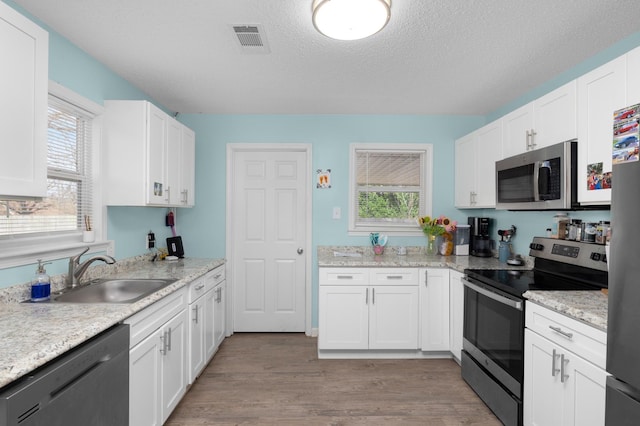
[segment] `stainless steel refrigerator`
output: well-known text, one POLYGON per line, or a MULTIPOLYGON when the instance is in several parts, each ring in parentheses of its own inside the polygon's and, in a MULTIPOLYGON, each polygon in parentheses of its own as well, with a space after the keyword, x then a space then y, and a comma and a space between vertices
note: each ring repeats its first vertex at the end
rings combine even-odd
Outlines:
MULTIPOLYGON (((606 401, 606 425, 611 426, 640 425, 640 215, 640 161, 638 161, 638 135, 619 131, 626 123, 635 121, 626 111, 638 106, 634 106, 618 112, 613 116, 623 116, 624 122, 618 125, 614 122, 613 164, 612 177, 612 212, 611 216, 612 232, 609 257, 609 286, 608 309, 607 350, 607 370, 612 376, 607 378, 606 401)), ((632 112, 638 124, 637 108, 632 112)))

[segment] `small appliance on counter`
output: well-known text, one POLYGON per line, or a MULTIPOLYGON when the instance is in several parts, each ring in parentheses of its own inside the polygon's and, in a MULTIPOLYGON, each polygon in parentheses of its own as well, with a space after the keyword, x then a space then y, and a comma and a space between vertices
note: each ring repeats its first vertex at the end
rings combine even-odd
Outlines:
POLYGON ((455 232, 454 243, 454 255, 469 255, 470 243, 470 225, 463 225, 457 225, 455 232))
POLYGON ((470 253, 472 256, 483 257, 492 257, 490 232, 491 220, 490 218, 482 217, 468 217, 468 223, 470 226, 470 253))

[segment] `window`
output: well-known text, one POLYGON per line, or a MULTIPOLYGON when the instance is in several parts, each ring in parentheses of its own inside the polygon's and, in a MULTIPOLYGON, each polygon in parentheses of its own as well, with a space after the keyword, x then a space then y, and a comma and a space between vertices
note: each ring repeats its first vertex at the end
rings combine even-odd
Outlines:
POLYGON ((112 254, 113 244, 104 238, 103 219, 106 209, 98 203, 101 199, 100 185, 96 185, 96 177, 100 171, 99 149, 101 128, 100 116, 103 107, 54 82, 49 82, 47 173, 47 197, 39 199, 0 200, 0 269, 35 263, 37 259, 49 260, 62 259, 78 253, 80 249, 89 245, 91 253, 106 251, 112 254), (89 217, 96 234, 96 242, 89 244, 82 242, 82 231, 85 227, 85 219, 89 217))
POLYGON ((432 148, 431 144, 351 144, 351 156, 350 233, 357 235, 372 232, 384 232, 399 235, 421 235, 416 220, 419 216, 431 215, 432 148))
POLYGON ((65 101, 50 95, 48 108, 47 197, 40 200, 4 200, 0 205, 0 235, 23 235, 46 234, 81 231, 85 226, 85 218, 92 218, 91 150, 91 125, 92 117, 65 101))

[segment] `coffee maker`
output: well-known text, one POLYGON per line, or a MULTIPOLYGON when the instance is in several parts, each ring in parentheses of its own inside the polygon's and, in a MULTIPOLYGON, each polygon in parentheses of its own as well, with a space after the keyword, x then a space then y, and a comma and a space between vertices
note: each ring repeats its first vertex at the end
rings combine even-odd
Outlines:
POLYGON ((468 217, 468 223, 470 226, 470 232, 471 236, 470 241, 470 253, 472 256, 483 257, 491 257, 492 255, 490 233, 491 219, 484 217, 468 217))

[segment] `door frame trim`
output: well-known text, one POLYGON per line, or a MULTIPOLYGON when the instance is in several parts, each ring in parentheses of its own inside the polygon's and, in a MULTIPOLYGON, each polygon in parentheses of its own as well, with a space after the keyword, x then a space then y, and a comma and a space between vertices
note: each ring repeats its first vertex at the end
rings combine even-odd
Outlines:
MULTIPOLYGON (((305 206, 306 210, 305 227, 306 236, 305 253, 306 268, 305 273, 305 335, 312 336, 312 276, 311 272, 312 258, 312 200, 313 196, 312 189, 313 176, 312 169, 312 143, 228 143, 226 149, 226 219, 226 262, 233 265, 233 253, 234 243, 229 226, 232 216, 231 208, 232 204, 231 199, 233 186, 234 166, 234 155, 239 152, 302 152, 306 154, 307 181, 304 193, 306 200, 305 206)), ((234 295, 235 283, 232 268, 226 268, 226 283, 227 287, 226 296, 226 335, 230 336, 234 331, 234 295)))

